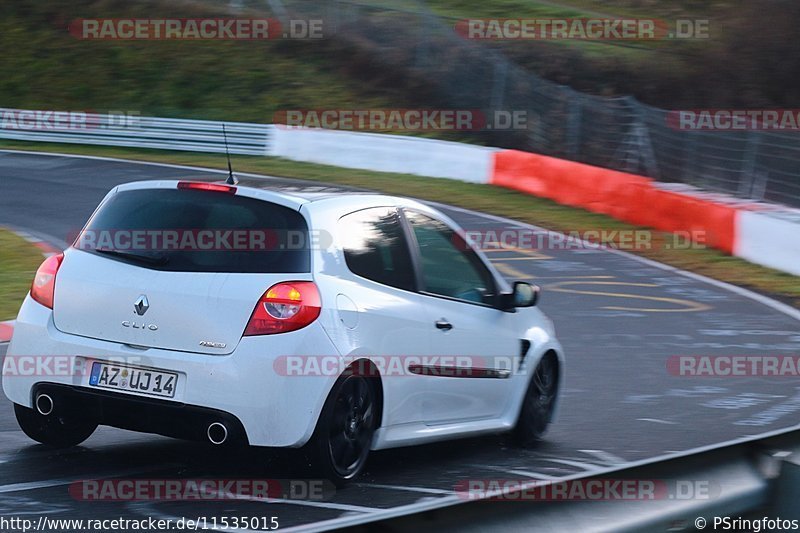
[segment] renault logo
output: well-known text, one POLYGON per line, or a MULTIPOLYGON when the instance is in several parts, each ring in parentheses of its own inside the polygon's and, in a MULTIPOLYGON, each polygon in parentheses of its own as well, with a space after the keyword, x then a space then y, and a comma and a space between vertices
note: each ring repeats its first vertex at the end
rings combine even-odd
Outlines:
POLYGON ((140 316, 142 316, 146 313, 149 308, 149 303, 147 298, 144 294, 139 296, 139 298, 135 301, 134 305, 134 309, 136 313, 140 316))

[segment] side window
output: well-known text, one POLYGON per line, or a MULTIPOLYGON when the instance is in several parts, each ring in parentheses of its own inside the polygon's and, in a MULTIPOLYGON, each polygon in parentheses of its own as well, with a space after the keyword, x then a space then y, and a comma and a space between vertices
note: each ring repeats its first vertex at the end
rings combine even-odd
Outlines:
POLYGON ((343 247, 347 266, 354 274, 382 284, 406 290, 415 290, 414 275, 409 249, 397 210, 393 208, 385 208, 381 207, 362 210, 343 216, 339 222, 339 231, 344 241, 343 247))
POLYGON ((462 237, 442 222, 413 211, 404 211, 413 231, 419 248, 424 286, 424 290, 429 293, 479 303, 487 303, 489 297, 493 295, 495 289, 491 274, 486 268, 478 256, 469 247, 462 237))

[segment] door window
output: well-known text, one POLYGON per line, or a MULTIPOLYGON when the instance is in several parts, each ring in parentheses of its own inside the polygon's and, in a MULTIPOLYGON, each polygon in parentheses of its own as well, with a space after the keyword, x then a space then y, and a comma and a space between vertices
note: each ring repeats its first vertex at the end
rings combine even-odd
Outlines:
POLYGON ((495 291, 491 273, 462 237, 443 222, 414 211, 404 211, 416 239, 419 250, 424 289, 428 293, 478 303, 489 303, 495 291))
POLYGON ((382 207, 362 210, 346 215, 340 219, 339 230, 344 239, 343 249, 347 265, 351 272, 357 275, 384 285, 406 290, 414 290, 415 286, 413 269, 408 245, 397 209, 382 207))

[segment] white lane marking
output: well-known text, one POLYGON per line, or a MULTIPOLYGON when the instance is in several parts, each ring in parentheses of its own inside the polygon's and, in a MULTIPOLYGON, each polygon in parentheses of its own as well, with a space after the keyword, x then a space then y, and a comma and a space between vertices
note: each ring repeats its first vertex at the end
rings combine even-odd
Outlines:
POLYGON ((0 485, 0 494, 33 490, 69 485, 73 483, 80 482, 89 479, 95 480, 115 478, 123 476, 132 476, 177 467, 177 465, 172 463, 168 463, 157 467, 141 470, 133 470, 116 472, 99 475, 88 475, 82 478, 61 478, 46 480, 0 485))
POLYGON ((30 482, 10 484, 0 486, 0 494, 32 490, 68 485, 80 480, 81 479, 68 478, 61 478, 63 479, 58 479, 30 482))
POLYGON ((605 451, 601 450, 595 450, 587 449, 585 450, 577 450, 579 451, 593 456, 599 459, 608 465, 623 464, 627 461, 615 455, 605 451))
POLYGON ((545 481, 560 479, 562 476, 553 476, 546 474, 519 469, 498 467, 488 465, 468 464, 469 467, 476 468, 485 469, 500 472, 507 474, 512 474, 545 481))
POLYGON ((380 511, 382 510, 380 508, 342 504, 338 504, 330 502, 320 502, 304 500, 276 499, 272 498, 262 500, 254 499, 251 501, 274 504, 278 503, 283 504, 295 505, 322 508, 334 510, 364 513, 372 513, 380 511))
MULTIPOLYGON (((66 241, 49 234, 37 231, 35 233, 35 237, 37 241, 43 243, 48 246, 57 249, 60 251, 65 249, 70 245, 66 241)), ((15 225, 4 224, 4 227, 15 233, 26 233, 31 234, 33 230, 15 225)), ((58 252, 46 252, 42 251, 43 255, 48 257, 58 252)))
POLYGON ((441 495, 450 495, 455 494, 456 491, 423 487, 409 486, 384 484, 370 483, 357 483, 353 484, 360 487, 384 489, 432 494, 441 495))
POLYGON ((338 504, 332 502, 294 499, 272 498, 259 498, 248 495, 238 494, 227 491, 220 492, 225 495, 225 500, 233 500, 260 503, 268 503, 272 504, 277 503, 313 507, 344 511, 364 513, 373 513, 381 510, 380 508, 361 506, 346 504, 338 504))
POLYGON ((598 465, 593 463, 589 463, 581 461, 572 460, 556 458, 552 458, 546 457, 541 460, 563 464, 569 466, 573 466, 577 468, 583 468, 587 472, 592 472, 597 471, 603 469, 605 465, 598 465))
MULTIPOLYGON (((740 287, 639 256, 623 250, 608 248, 603 251, 622 256, 659 269, 687 277, 734 293, 757 302, 800 321, 800 310, 768 297, 740 287)), ((110 157, 70 154, 54 152, 44 152, 20 150, 0 149, 0 153, 13 153, 40 156, 61 157, 106 161, 189 170, 217 174, 227 174, 226 170, 203 167, 152 162, 110 157)), ((528 223, 432 201, 424 201, 425 203, 436 206, 440 206, 456 211, 518 227, 522 227, 544 232, 553 235, 566 236, 561 233, 528 223)), ((313 181, 251 173, 237 173, 237 175, 271 180, 284 180, 302 182, 313 181)), ((594 246, 591 242, 579 240, 583 246, 594 246)))
POLYGON ((40 249, 40 251, 44 257, 49 257, 60 252, 63 248, 55 250, 53 245, 46 240, 34 235, 29 230, 6 226, 7 229, 19 236, 40 249))
POLYGON ((519 469, 513 469, 505 471, 508 473, 521 476, 544 481, 556 480, 560 478, 557 476, 552 476, 535 472, 519 469))
MULTIPOLYGON (((139 164, 151 166, 158 166, 188 170, 227 174, 227 170, 219 170, 206 167, 202 167, 174 164, 154 162, 102 156, 98 156, 52 152, 5 149, 0 149, 0 153, 10 153, 56 157, 66 157, 82 159, 117 162, 139 164)), ((237 171, 236 175, 249 175, 237 171)))
POLYGON ((40 516, 44 514, 66 513, 69 509, 68 505, 53 503, 46 503, 34 498, 30 498, 22 496, 17 496, 5 495, 0 502, 0 515, 31 516, 40 516))
POLYGON ((663 420, 650 418, 638 418, 635 420, 640 421, 650 422, 668 425, 677 425, 677 422, 663 420))

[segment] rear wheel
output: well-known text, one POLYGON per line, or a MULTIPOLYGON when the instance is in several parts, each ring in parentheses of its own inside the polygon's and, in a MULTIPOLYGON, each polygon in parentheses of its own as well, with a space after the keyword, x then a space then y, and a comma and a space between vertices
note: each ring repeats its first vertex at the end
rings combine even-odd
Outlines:
POLYGON ((310 444, 313 464, 318 473, 339 486, 354 478, 362 471, 367 459, 375 430, 377 418, 377 394, 372 380, 356 375, 347 374, 340 377, 335 384, 324 406, 313 438, 310 444))
POLYGON ((53 414, 47 415, 42 415, 37 411, 18 404, 14 404, 15 413, 19 426, 26 435, 37 442, 56 448, 65 448, 77 445, 83 442, 98 428, 96 423, 74 417, 61 416, 53 414))
POLYGON ((548 353, 541 360, 535 370, 525 395, 520 414, 515 430, 515 437, 519 444, 526 447, 535 445, 542 439, 552 418, 558 387, 558 369, 556 357, 548 353))

